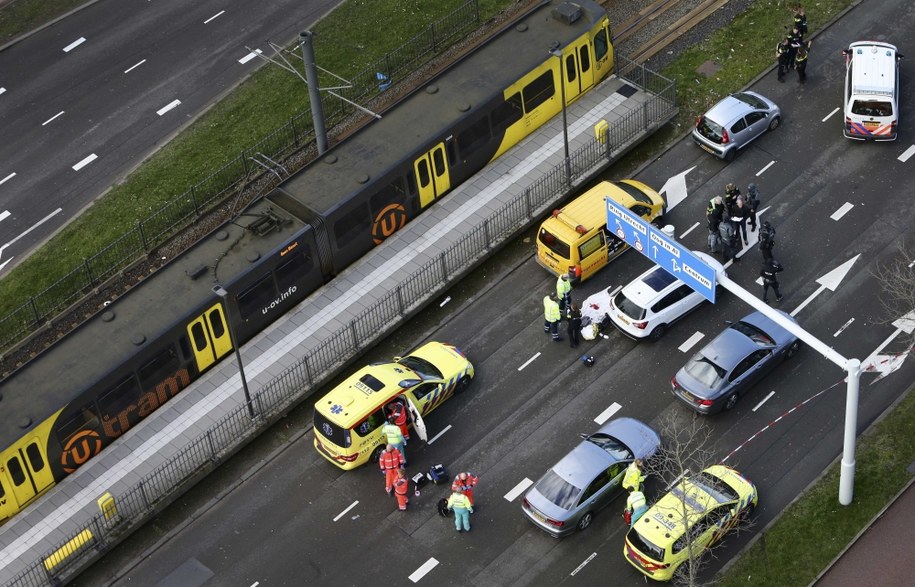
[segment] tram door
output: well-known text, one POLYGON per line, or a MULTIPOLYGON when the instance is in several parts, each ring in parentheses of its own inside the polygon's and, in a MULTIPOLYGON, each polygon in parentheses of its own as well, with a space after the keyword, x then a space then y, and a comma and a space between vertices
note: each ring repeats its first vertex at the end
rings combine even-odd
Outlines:
POLYGON ((226 321, 226 316, 222 305, 217 303, 195 319, 186 327, 190 338, 198 369, 201 372, 233 349, 226 321))
POLYGON ((450 178, 444 142, 440 143, 414 161, 415 178, 419 193, 421 209, 424 209, 433 203, 435 199, 445 194, 450 189, 450 178))
POLYGON ((27 503, 53 484, 53 475, 43 452, 40 447, 40 440, 37 436, 28 439, 3 463, 7 479, 3 484, 11 489, 13 496, 20 507, 27 503))
POLYGON ((579 95, 592 87, 594 83, 594 74, 588 37, 584 38, 566 48, 563 58, 564 65, 563 69, 566 100, 567 104, 573 102, 579 95))

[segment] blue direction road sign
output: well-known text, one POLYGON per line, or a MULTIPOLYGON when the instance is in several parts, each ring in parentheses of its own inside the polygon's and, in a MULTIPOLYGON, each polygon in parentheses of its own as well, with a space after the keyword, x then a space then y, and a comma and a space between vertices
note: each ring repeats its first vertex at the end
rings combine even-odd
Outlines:
POLYGON ((607 197, 607 225, 609 230, 636 250, 644 255, 699 293, 711 302, 715 302, 716 270, 688 249, 666 235, 660 230, 611 199, 607 197))

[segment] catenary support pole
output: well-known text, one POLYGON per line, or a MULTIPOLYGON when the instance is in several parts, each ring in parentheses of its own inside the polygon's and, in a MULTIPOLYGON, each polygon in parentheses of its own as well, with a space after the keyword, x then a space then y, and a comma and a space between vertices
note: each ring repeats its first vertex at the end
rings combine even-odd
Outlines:
POLYGON ((313 43, 311 31, 304 31, 299 34, 302 50, 306 81, 309 91, 309 97, 316 139, 317 150, 319 155, 327 151, 327 137, 320 91, 317 68, 315 62, 313 43))

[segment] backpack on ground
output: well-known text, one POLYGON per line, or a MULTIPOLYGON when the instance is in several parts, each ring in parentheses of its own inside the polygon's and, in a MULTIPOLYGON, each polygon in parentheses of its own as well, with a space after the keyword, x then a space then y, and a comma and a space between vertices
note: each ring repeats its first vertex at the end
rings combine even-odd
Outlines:
POLYGON ((449 517, 450 511, 447 506, 448 500, 447 498, 441 498, 437 503, 437 510, 440 516, 445 517, 449 517))

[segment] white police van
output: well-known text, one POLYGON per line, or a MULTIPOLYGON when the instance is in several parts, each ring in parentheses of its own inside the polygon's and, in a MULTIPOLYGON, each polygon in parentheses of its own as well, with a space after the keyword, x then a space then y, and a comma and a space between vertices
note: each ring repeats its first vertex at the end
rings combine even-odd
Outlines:
POLYGON ((896 139, 899 114, 898 98, 899 94, 899 84, 898 55, 896 46, 887 43, 871 41, 854 42, 843 52, 846 58, 845 107, 844 136, 851 139, 862 140, 891 141, 896 139))

